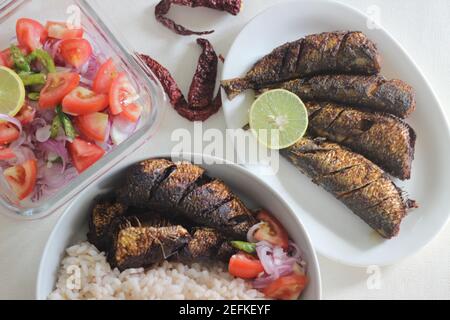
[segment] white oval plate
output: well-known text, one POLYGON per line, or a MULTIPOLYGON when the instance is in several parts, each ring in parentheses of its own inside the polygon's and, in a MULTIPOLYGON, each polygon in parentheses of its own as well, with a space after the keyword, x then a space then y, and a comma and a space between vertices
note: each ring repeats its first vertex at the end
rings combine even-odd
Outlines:
MULTIPOLYGON (((306 229, 286 203, 273 189, 249 171, 237 165, 210 156, 186 154, 173 160, 188 160, 200 165, 205 168, 210 176, 222 179, 251 208, 265 208, 274 214, 286 228, 295 243, 298 244, 304 255, 307 263, 309 282, 308 286, 302 295, 302 299, 309 300, 321 300, 321 281, 319 265, 316 254, 306 229)), ((55 226, 46 244, 41 260, 37 277, 36 296, 37 300, 45 300, 54 289, 60 264, 66 248, 81 241, 86 241, 86 235, 88 228, 88 215, 93 202, 98 195, 108 193, 123 182, 124 169, 116 168, 113 172, 100 178, 84 190, 65 211, 55 226)), ((158 157, 169 158, 171 156, 164 155, 158 157)), ((141 159, 150 158, 144 154, 141 159)))
MULTIPOLYGON (((350 7, 336 2, 316 1, 296 1, 275 5, 257 16, 244 28, 235 40, 226 57, 222 79, 228 79, 244 75, 257 60, 279 45, 302 37, 309 34, 339 30, 358 30, 363 32, 377 44, 383 58, 382 74, 388 78, 398 78, 404 80, 415 88, 417 95, 417 110, 408 121, 416 131, 418 137, 416 149, 416 158, 413 164, 412 177, 410 181, 398 183, 411 197, 419 202, 420 208, 411 212, 401 225, 400 236, 391 240, 384 240, 342 204, 325 191, 316 186, 285 160, 281 160, 280 169, 277 175, 264 177, 265 181, 281 193, 306 226, 319 253, 338 262, 354 266, 389 265, 415 253, 431 241, 445 225, 449 218, 450 204, 448 193, 450 188, 450 130, 444 113, 431 87, 418 68, 401 46, 383 29, 367 28, 372 24, 365 15, 350 7)), ((230 102, 223 93, 224 111, 228 128, 237 129, 248 123, 248 110, 254 98, 254 93, 249 91, 230 102)))

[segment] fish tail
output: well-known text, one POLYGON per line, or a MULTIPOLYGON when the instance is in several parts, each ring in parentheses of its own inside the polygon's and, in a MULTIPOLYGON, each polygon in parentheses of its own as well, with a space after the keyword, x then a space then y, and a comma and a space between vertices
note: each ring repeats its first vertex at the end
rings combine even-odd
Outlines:
POLYGON ((252 89, 252 86, 250 82, 245 78, 233 78, 235 79, 225 80, 221 81, 221 85, 224 89, 226 93, 229 100, 231 100, 244 91, 248 89, 252 89))

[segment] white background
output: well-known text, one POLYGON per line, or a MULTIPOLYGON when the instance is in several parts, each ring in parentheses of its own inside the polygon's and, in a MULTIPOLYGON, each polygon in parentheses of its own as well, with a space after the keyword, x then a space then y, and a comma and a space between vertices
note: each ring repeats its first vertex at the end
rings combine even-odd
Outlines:
MULTIPOLYGON (((393 266, 381 268, 381 288, 369 290, 367 286, 368 273, 366 269, 348 267, 320 257, 324 299, 450 299, 450 224, 437 238, 418 254, 393 266)), ((373 5, 379 6, 381 23, 404 47, 416 62, 430 82, 442 104, 450 116, 450 18, 450 0, 423 1, 419 0, 340 0, 366 12, 373 5)), ((195 37, 179 37, 155 22, 153 11, 157 1, 145 0, 113 1, 98 0, 103 15, 107 16, 115 29, 125 36, 134 49, 151 55, 171 70, 184 92, 188 89, 200 50, 195 43, 195 37)), ((63 210, 43 220, 26 222, 10 219, 0 215, 0 299, 34 299, 35 279, 41 254, 50 231, 63 210)), ((178 22, 197 30, 208 30, 213 28, 217 31, 208 37, 217 51, 225 56, 234 38, 248 21, 260 11, 283 0, 244 0, 244 9, 237 17, 203 8, 193 9, 174 7, 169 14, 178 22)), ((193 125, 180 117, 172 110, 168 110, 161 128, 153 140, 137 152, 151 155, 169 153, 173 144, 170 140, 170 134, 176 128, 192 129, 193 125)), ((225 129, 223 116, 220 112, 204 125, 208 128, 225 129)), ((121 166, 133 161, 132 154, 121 166)))

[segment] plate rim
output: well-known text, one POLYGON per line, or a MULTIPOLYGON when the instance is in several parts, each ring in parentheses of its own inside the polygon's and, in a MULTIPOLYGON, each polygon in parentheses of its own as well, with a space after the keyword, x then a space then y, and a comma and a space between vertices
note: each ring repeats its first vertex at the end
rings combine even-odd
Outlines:
MULTIPOLYGON (((407 254, 388 259, 375 263, 358 263, 346 260, 337 256, 326 253, 319 247, 315 246, 315 250, 322 256, 335 262, 352 267, 366 267, 375 264, 382 267, 394 265, 411 257, 419 253, 434 241, 444 230, 450 223, 450 209, 448 209, 445 222, 436 230, 433 236, 427 239, 414 250, 407 254)), ((268 7, 260 12, 249 20, 242 28, 233 41, 227 53, 227 56, 237 48, 238 41, 245 30, 259 18, 266 15, 270 11, 277 7, 281 7, 291 5, 298 5, 310 3, 321 3, 338 6, 352 12, 352 14, 368 19, 367 15, 360 10, 348 4, 332 0, 292 0, 281 2, 268 7)), ((377 28, 381 32, 395 44, 401 52, 417 71, 417 74, 426 85, 426 89, 431 95, 438 107, 437 110, 444 123, 446 133, 444 138, 450 141, 450 122, 441 102, 425 74, 406 50, 391 34, 382 24, 377 28)), ((220 79, 223 80, 229 79, 224 77, 230 63, 230 59, 226 59, 223 66, 220 79)), ((224 110, 227 109, 225 105, 229 100, 223 88, 221 86, 221 95, 224 102, 224 110)), ((229 124, 229 118, 226 112, 224 111, 225 124, 227 129, 231 128, 229 124)), ((243 75, 235 75, 238 77, 243 75)))

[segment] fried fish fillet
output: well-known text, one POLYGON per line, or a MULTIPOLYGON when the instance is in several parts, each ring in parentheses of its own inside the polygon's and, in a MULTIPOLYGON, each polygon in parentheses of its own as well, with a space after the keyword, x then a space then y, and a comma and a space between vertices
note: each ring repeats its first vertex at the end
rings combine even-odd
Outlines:
POLYGON ((166 160, 154 159, 141 162, 131 167, 128 172, 125 185, 118 192, 118 196, 123 203, 135 206, 143 206, 151 210, 162 211, 187 218, 196 224, 213 228, 237 239, 245 239, 247 231, 255 222, 251 213, 229 188, 221 181, 211 178, 205 174, 203 169, 187 162, 175 163, 166 160))
POLYGON ((244 77, 222 81, 222 86, 230 99, 248 89, 256 89, 279 82, 297 78, 326 73, 342 73, 372 75, 380 72, 380 55, 374 43, 367 38, 363 33, 351 31, 344 32, 336 31, 309 35, 299 40, 287 43, 275 49, 271 53, 260 59, 244 77))
POLYGON ((225 241, 222 235, 216 230, 209 228, 196 228, 192 233, 192 238, 187 245, 180 250, 177 255, 174 255, 173 260, 185 263, 200 262, 198 261, 206 260, 215 259, 220 248, 225 241))
POLYGON ((373 113, 328 102, 305 102, 309 115, 309 130, 316 136, 324 137, 331 141, 336 142, 349 148, 353 151, 361 154, 382 168, 388 173, 403 180, 410 178, 416 138, 415 132, 407 123, 393 115, 380 113, 373 113))
POLYGON ((383 237, 388 239, 394 237, 399 233, 400 225, 408 210, 417 206, 415 201, 404 198, 402 191, 394 184, 380 168, 362 156, 340 146, 323 140, 304 138, 292 147, 281 151, 282 155, 294 164, 299 170, 312 179, 315 183, 331 193, 383 237))
POLYGON ((113 222, 116 218, 124 216, 127 210, 127 206, 122 203, 107 199, 102 199, 97 202, 94 206, 89 217, 89 231, 87 235, 89 242, 96 246, 100 251, 105 251, 108 245, 111 240, 110 227, 113 222))
POLYGON ((366 108, 371 111, 375 111, 389 113, 397 116, 401 118, 405 118, 411 114, 415 109, 416 105, 415 94, 412 87, 400 80, 387 80, 383 77, 378 75, 370 76, 344 75, 323 75, 314 77, 307 79, 298 79, 276 84, 260 90, 260 93, 275 88, 282 88, 297 94, 303 101, 331 101, 347 105, 366 108))
POLYGON ((143 226, 139 224, 139 220, 135 218, 131 220, 121 221, 117 228, 112 246, 108 254, 108 259, 112 267, 116 267, 121 271, 131 268, 136 268, 147 267, 161 262, 169 258, 175 254, 182 248, 187 245, 191 238, 191 236, 187 230, 181 226, 177 225, 161 226, 143 226))

